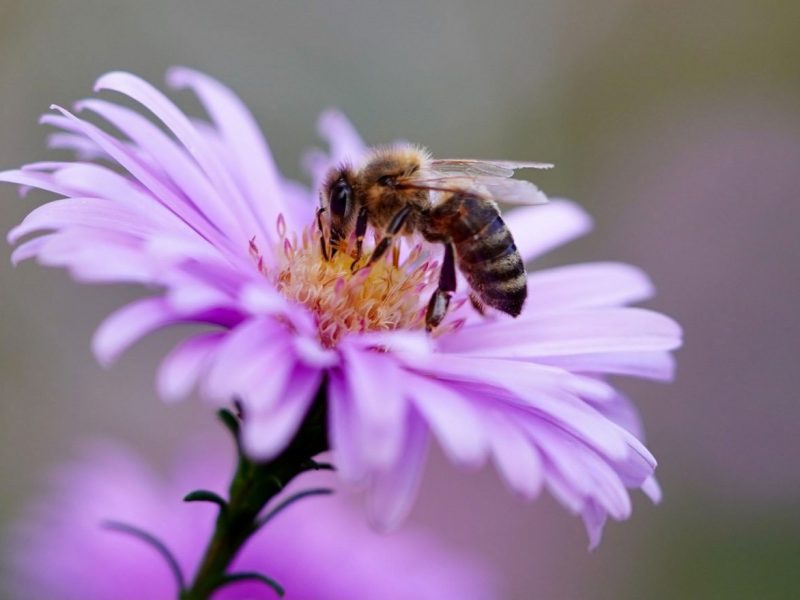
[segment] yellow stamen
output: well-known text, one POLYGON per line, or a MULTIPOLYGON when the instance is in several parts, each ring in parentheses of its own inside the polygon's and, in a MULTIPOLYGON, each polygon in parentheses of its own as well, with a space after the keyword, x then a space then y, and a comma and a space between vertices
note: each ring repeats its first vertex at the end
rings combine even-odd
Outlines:
MULTIPOLYGON (((435 281, 438 269, 430 261, 417 265, 421 250, 415 248, 401 264, 397 250, 368 268, 352 271, 354 249, 347 243, 340 244, 334 256, 326 260, 322 255, 319 233, 315 227, 304 229, 300 236, 285 237, 285 229, 279 228, 281 239, 277 250, 278 264, 263 273, 271 278, 279 291, 289 299, 303 304, 313 312, 316 318, 321 342, 327 347, 335 346, 344 334, 362 332, 401 329, 424 329, 425 302, 427 294, 422 293, 435 281)), ((252 250, 255 243, 251 242, 251 253, 260 260, 252 250)), ((365 248, 366 256, 370 250, 365 248)))

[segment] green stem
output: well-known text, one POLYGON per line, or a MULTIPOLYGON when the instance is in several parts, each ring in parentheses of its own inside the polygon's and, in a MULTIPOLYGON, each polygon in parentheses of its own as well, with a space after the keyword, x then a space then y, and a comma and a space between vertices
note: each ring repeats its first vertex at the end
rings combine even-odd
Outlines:
POLYGON ((214 533, 206 549, 204 556, 191 585, 180 593, 180 600, 208 600, 215 589, 224 582, 227 570, 244 544, 258 530, 258 518, 264 507, 298 474, 313 469, 315 464, 311 459, 328 448, 326 429, 326 385, 324 381, 312 407, 291 443, 280 455, 266 463, 254 463, 240 452, 238 467, 230 486, 227 506, 219 512, 214 533))

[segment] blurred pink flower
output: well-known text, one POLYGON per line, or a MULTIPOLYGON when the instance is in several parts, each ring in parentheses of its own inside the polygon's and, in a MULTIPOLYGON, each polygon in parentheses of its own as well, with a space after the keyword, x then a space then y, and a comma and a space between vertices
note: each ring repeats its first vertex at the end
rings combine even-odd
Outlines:
MULTIPOLYGON (((183 504, 180 499, 197 482, 222 493, 231 468, 224 459, 225 452, 215 452, 209 461, 207 442, 201 452, 186 453, 177 463, 169 481, 157 476, 135 453, 109 442, 89 445, 82 459, 65 465, 56 473, 49 492, 34 503, 13 530, 5 551, 9 573, 8 589, 15 600, 174 600, 177 586, 165 562, 153 548, 131 536, 103 528, 101 524, 109 520, 130 524, 157 536, 172 551, 187 576, 191 575, 213 530, 217 507, 206 503, 183 504)), ((373 532, 341 496, 303 499, 283 511, 248 542, 230 572, 261 572, 277 580, 286 590, 286 598, 408 599, 413 598, 436 600, 451 598, 484 600, 497 597, 492 580, 484 564, 446 548, 421 532, 409 531, 386 537, 373 532)), ((250 600, 278 598, 276 593, 262 583, 241 582, 222 589, 214 595, 214 600, 250 600)), ((300 489, 308 486, 308 477, 303 477, 300 489)), ((311 477, 317 484, 325 476, 311 477)))
MULTIPOLYGON (((652 284, 638 268, 616 263, 583 264, 537 272, 529 276, 529 298, 519 319, 498 315, 482 318, 469 307, 465 286, 453 297, 453 309, 434 337, 426 334, 421 318, 436 270, 428 247, 404 245, 400 258, 351 275, 348 264, 322 261, 314 227, 315 193, 281 176, 251 115, 231 91, 203 74, 180 68, 169 73, 172 86, 195 91, 212 121, 192 121, 155 88, 131 74, 113 73, 101 77, 95 89, 119 92, 153 112, 167 132, 127 107, 99 99, 79 101, 77 108, 105 119, 125 136, 120 140, 62 108, 42 120, 62 130, 51 138, 54 146, 75 150, 79 161, 40 163, 0 174, 0 180, 48 190, 67 198, 37 207, 8 237, 13 244, 36 232, 13 252, 14 262, 35 256, 42 264, 67 267, 78 280, 96 282, 136 282, 161 289, 154 296, 130 304, 108 318, 94 337, 94 351, 103 365, 112 362, 127 347, 150 331, 184 322, 211 325, 214 330, 193 334, 163 361, 157 385, 164 399, 180 399, 198 385, 205 396, 222 405, 237 395, 245 404, 244 443, 249 454, 265 460, 277 454, 293 436, 325 375, 328 379, 329 435, 338 471, 346 481, 368 485, 370 515, 377 525, 390 528, 404 518, 415 496, 430 437, 435 438, 455 464, 476 468, 491 456, 508 486, 525 498, 535 498, 545 486, 573 512, 584 516, 594 546, 607 516, 625 520, 632 510, 627 488, 641 488, 655 497, 654 458, 631 430, 611 417, 621 400, 604 376, 621 374, 665 380, 671 378, 674 364, 670 351, 680 345, 680 329, 671 319, 651 311, 623 306, 651 296, 652 284)), ((526 262, 590 229, 590 218, 572 202, 555 201, 548 205, 515 210, 505 219, 526 262)), ((309 154, 307 162, 317 185, 330 166, 361 157, 366 148, 352 126, 338 113, 328 112, 320 119, 320 130, 332 149, 309 154)))

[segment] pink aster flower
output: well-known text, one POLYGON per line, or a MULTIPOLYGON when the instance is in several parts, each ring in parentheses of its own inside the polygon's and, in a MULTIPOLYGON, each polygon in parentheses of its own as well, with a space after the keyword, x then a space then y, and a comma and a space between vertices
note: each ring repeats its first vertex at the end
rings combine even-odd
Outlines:
MULTIPOLYGON (((339 475, 347 481, 368 487, 371 519, 383 528, 396 525, 406 514, 416 493, 430 439, 434 439, 455 464, 474 468, 491 459, 510 488, 525 498, 535 498, 544 487, 584 520, 595 545, 607 516, 624 520, 632 512, 628 489, 640 488, 656 499, 655 461, 629 420, 618 417, 628 406, 605 376, 621 374, 667 381, 673 374, 672 350, 680 345, 680 330, 674 321, 656 312, 625 306, 649 297, 653 290, 647 276, 632 266, 615 263, 588 263, 535 272, 528 277, 528 300, 517 320, 498 313, 481 318, 470 305, 462 282, 447 317, 433 336, 426 333, 421 316, 436 279, 438 248, 408 242, 373 268, 351 273, 349 259, 323 260, 314 219, 318 185, 329 167, 364 156, 365 146, 351 125, 337 112, 324 113, 319 128, 331 151, 310 153, 307 162, 315 183, 312 190, 281 176, 251 114, 231 91, 205 75, 181 67, 168 73, 170 86, 194 90, 211 121, 192 121, 156 88, 129 73, 103 75, 94 89, 122 94, 151 112, 158 124, 123 105, 96 98, 80 101, 75 109, 105 121, 121 135, 114 136, 60 106, 42 121, 59 129, 51 145, 76 151, 75 161, 38 163, 0 174, 0 180, 51 191, 64 198, 37 207, 10 235, 14 262, 36 257, 42 264, 67 267, 76 279, 89 282, 138 282, 156 291, 151 297, 131 303, 109 317, 96 333, 92 347, 101 363, 109 364, 139 338, 159 328, 191 322, 211 326, 211 330, 191 334, 163 360, 158 377, 158 390, 167 401, 184 397, 196 386, 211 401, 224 405, 237 396, 247 410, 242 442, 250 456, 267 460, 282 450, 295 433, 323 381, 327 382, 329 437, 339 475)), ((505 217, 523 259, 527 262, 589 230, 590 218, 572 202, 557 199, 548 205, 514 210, 505 217)))
MULTIPOLYGON (((215 508, 208 504, 184 504, 179 500, 189 486, 201 483, 222 492, 229 469, 221 452, 209 460, 208 443, 204 443, 202 452, 188 452, 177 461, 172 476, 167 480, 153 472, 141 458, 125 448, 107 442, 88 445, 83 457, 63 466, 54 475, 49 493, 33 503, 13 529, 4 552, 10 577, 5 586, 15 600, 172 600, 176 594, 176 581, 164 560, 153 548, 131 536, 101 527, 110 520, 130 524, 155 536, 169 548, 186 576, 194 571, 215 522, 215 508)), ((263 572, 286 588, 286 598, 425 599, 459 598, 481 600, 497 597, 490 574, 482 563, 446 548, 421 531, 407 531, 386 538, 370 530, 354 510, 338 496, 321 499, 305 498, 282 511, 248 542, 233 566, 236 572, 263 572)), ((227 586, 214 594, 214 600, 250 600, 278 598, 272 590, 259 582, 243 582, 227 586)))

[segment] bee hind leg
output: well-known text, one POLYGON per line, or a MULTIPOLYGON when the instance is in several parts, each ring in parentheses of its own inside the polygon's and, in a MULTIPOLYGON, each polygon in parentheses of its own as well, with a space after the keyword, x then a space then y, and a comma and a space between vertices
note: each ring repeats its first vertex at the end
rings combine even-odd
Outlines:
POLYGON ((431 296, 426 313, 426 330, 429 332, 438 327, 446 315, 448 310, 452 294, 456 289, 456 276, 453 244, 449 242, 445 244, 445 252, 441 268, 438 287, 431 296))

